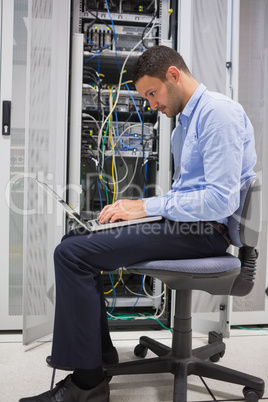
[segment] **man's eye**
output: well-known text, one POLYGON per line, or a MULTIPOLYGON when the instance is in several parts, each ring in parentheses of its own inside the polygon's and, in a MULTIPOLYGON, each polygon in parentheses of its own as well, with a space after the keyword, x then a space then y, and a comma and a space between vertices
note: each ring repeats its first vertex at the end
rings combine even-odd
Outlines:
POLYGON ((150 95, 150 96, 154 96, 155 94, 155 92, 151 92, 150 95))

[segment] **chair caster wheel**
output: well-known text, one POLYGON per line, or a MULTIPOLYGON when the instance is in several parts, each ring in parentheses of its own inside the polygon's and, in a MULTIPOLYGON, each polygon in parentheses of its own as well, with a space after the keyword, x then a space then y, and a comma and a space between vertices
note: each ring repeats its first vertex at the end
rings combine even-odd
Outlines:
POLYGON ((246 402, 258 402, 260 398, 262 398, 264 391, 259 391, 246 387, 243 389, 243 393, 246 402))
POLYGON ((216 354, 210 357, 210 361, 213 362, 217 362, 223 357, 225 352, 223 350, 223 352, 216 354))
POLYGON ((145 358, 147 354, 148 350, 148 348, 147 348, 141 344, 139 344, 135 347, 134 352, 135 356, 143 358, 145 358))

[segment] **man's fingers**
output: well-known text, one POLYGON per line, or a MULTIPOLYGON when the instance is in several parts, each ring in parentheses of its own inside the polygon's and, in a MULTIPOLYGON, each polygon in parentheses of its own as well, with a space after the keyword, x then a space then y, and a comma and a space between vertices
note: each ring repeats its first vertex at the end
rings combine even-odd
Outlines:
POLYGON ((144 202, 141 200, 119 200, 112 204, 104 207, 99 216, 100 223, 113 222, 120 219, 123 220, 129 220, 146 216, 144 209, 144 202))
POLYGON ((113 216, 117 213, 116 212, 117 209, 115 204, 111 204, 104 207, 99 216, 99 219, 100 223, 106 223, 114 220, 113 216))

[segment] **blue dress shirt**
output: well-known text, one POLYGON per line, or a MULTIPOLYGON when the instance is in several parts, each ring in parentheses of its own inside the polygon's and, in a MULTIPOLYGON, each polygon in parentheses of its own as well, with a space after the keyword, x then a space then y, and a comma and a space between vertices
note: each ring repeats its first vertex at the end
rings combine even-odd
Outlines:
POLYGON ((240 104, 221 94, 208 91, 204 85, 200 84, 190 99, 179 117, 178 125, 173 131, 171 139, 171 148, 174 159, 174 180, 171 191, 165 194, 145 199, 145 211, 148 216, 160 215, 171 220, 184 222, 199 221, 216 221, 228 224, 227 217, 233 214, 239 205, 240 189, 244 182, 255 175, 253 169, 256 163, 256 157, 253 127, 240 104))

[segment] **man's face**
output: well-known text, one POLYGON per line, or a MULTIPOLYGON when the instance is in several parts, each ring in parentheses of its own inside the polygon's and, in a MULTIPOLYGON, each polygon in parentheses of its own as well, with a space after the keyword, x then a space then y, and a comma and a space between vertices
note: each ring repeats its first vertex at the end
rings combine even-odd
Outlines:
POLYGON ((167 117, 173 117, 183 110, 183 101, 182 97, 181 92, 175 81, 168 79, 164 82, 157 78, 146 75, 137 81, 135 86, 137 90, 141 96, 149 101, 152 110, 156 109, 160 112, 166 114, 167 117))

